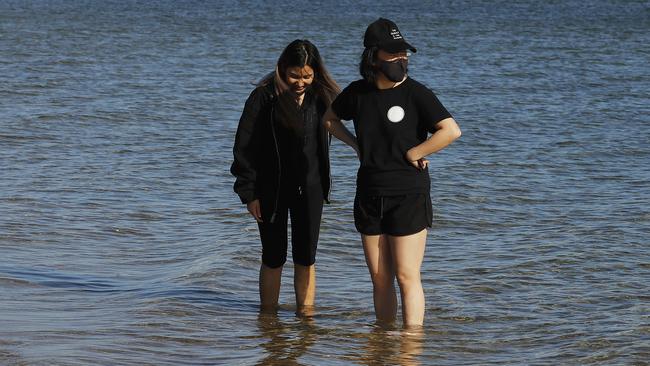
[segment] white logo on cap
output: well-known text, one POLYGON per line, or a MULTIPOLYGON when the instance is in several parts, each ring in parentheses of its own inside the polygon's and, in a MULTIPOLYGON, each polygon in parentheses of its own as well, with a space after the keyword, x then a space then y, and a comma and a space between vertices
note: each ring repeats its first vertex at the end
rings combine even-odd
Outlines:
POLYGON ((397 29, 393 28, 392 30, 391 28, 390 34, 394 40, 401 39, 403 38, 401 34, 397 29))
POLYGON ((387 113, 387 117, 391 122, 396 123, 400 122, 404 119, 405 112, 403 108, 399 106, 394 106, 389 109, 387 113))

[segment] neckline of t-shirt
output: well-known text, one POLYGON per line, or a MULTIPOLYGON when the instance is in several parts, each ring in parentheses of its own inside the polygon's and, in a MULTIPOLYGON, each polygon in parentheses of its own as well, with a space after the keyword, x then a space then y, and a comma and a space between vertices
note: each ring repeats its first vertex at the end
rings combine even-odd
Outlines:
POLYGON ((298 109, 302 111, 303 111, 311 107, 311 105, 316 103, 316 94, 311 91, 313 90, 306 90, 305 93, 302 103, 303 104, 298 104, 298 109))
POLYGON ((407 75, 406 79, 401 82, 400 84, 390 88, 382 89, 378 88, 375 83, 374 85, 373 85, 376 90, 380 92, 385 92, 393 90, 397 90, 401 88, 411 80, 411 78, 407 75))

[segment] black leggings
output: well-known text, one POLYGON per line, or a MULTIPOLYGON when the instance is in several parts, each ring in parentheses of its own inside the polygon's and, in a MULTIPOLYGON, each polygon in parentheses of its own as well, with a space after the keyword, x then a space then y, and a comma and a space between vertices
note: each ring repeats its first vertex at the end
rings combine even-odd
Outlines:
POLYGON ((320 185, 297 188, 281 194, 276 212, 275 222, 270 223, 271 212, 274 202, 266 200, 260 202, 264 222, 258 223, 262 245, 262 263, 271 268, 278 268, 286 262, 288 242, 287 233, 288 215, 291 219, 291 238, 293 262, 305 266, 309 266, 315 263, 316 252, 323 206, 324 191, 320 185))

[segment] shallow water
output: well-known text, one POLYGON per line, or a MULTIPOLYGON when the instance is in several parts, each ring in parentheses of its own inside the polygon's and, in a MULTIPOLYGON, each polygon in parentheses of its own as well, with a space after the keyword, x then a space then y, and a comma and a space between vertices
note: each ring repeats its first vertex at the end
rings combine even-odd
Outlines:
POLYGON ((427 2, 404 5, 402 16, 394 16, 394 3, 385 1, 350 4, 338 0, 327 5, 184 1, 178 2, 0 1, 0 210, 0 365, 177 364, 279 365, 420 364, 514 364, 646 365, 650 356, 650 247, 650 190, 649 77, 650 5, 647 1, 479 2, 427 2), (351 213, 357 164, 352 153, 336 140, 332 146, 333 202, 325 208, 318 259, 318 304, 312 319, 294 316, 290 262, 286 266, 279 314, 260 314, 257 308, 257 275, 260 252, 256 227, 232 191, 231 150, 239 114, 254 82, 271 70, 282 48, 294 38, 309 38, 318 46, 331 72, 343 87, 357 78, 356 65, 365 26, 380 15, 394 19, 417 50, 410 63, 411 76, 431 87, 456 118, 464 133, 459 141, 430 159, 435 222, 429 236, 422 274, 427 304, 426 324, 421 333, 375 325, 370 283, 351 213))

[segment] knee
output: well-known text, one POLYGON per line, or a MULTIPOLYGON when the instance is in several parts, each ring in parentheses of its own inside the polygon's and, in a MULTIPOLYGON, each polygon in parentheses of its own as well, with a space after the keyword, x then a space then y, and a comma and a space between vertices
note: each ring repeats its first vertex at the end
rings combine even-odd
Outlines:
POLYGON ((419 271, 407 270, 403 271, 397 271, 396 276, 400 288, 406 288, 414 286, 419 286, 421 283, 421 277, 419 271))
POLYGON ((317 239, 310 239, 303 242, 292 242, 292 254, 293 262, 303 266, 311 266, 315 264, 316 259, 317 243, 317 239))
POLYGON ((286 255, 283 256, 279 255, 267 255, 263 254, 262 259, 262 263, 266 266, 272 269, 275 269, 280 268, 285 264, 286 260, 286 255))
POLYGON ((380 291, 384 290, 388 290, 393 289, 395 276, 391 273, 372 273, 371 276, 372 282, 375 289, 380 291))
POLYGON ((293 262, 304 267, 310 267, 314 265, 316 260, 315 259, 315 255, 305 256, 298 256, 294 255, 293 258, 293 262))
POLYGON ((294 261, 294 272, 296 276, 301 275, 306 275, 310 274, 316 270, 316 266, 314 264, 308 265, 301 264, 294 261))

